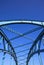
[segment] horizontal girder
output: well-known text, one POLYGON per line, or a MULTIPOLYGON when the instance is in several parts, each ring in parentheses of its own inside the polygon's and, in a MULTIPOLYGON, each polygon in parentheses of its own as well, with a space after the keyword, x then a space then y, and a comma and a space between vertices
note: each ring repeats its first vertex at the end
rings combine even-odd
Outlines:
POLYGON ((0 26, 8 25, 9 24, 20 23, 26 23, 38 25, 44 26, 44 22, 34 21, 24 21, 20 20, 22 21, 0 21, 0 26))

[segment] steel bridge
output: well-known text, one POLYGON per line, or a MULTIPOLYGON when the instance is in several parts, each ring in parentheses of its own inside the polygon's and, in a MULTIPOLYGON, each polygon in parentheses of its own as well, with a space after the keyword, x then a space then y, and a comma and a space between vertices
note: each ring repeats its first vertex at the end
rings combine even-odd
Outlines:
MULTIPOLYGON (((35 65, 36 62, 36 64, 37 65, 36 61, 37 62, 38 61, 34 60, 35 57, 36 59, 37 55, 39 57, 39 61, 38 65, 44 65, 43 56, 44 58, 44 22, 34 21, 30 21, 26 20, 28 21, 24 20, 17 20, 13 21, 0 21, 0 53, 3 53, 2 58, 2 65, 6 65, 7 64, 3 64, 9 60, 7 59, 8 60, 4 62, 4 60, 9 56, 6 56, 7 54, 10 55, 10 60, 14 59, 13 60, 13 61, 8 61, 11 63, 9 65, 31 65, 31 62, 33 58, 33 61, 32 65, 35 65), (14 60, 14 64, 12 64, 12 63, 14 60), (20 33, 21 32, 23 33, 20 33)), ((1 59, 1 54, 0 57, 1 59)), ((1 64, 1 60, 0 62, 1 64)))

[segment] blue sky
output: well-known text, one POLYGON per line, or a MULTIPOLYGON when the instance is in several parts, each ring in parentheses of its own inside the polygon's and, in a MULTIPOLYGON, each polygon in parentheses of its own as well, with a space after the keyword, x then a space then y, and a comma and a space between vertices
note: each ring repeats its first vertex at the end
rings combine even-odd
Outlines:
POLYGON ((37 20, 44 21, 44 0, 0 0, 0 20, 9 20, 22 19, 35 20, 37 20))
MULTIPOLYGON (((44 0, 0 0, 0 20, 15 20, 15 19, 39 20, 39 21, 44 21, 44 0)), ((34 28, 38 27, 36 25, 29 25, 29 24, 26 24, 24 25, 24 24, 22 24, 20 25, 20 24, 9 25, 7 26, 8 28, 12 28, 14 30, 20 33, 23 33, 34 28)), ((32 41, 31 39, 30 40, 26 39, 27 38, 22 37, 12 41, 11 41, 12 44, 15 48, 16 46, 24 44, 24 43, 28 43, 32 41)), ((0 27, 5 33, 8 36, 9 39, 11 39, 12 37, 17 36, 17 34, 15 34, 5 29, 0 27)), ((40 33, 41 30, 38 31, 33 33, 33 34, 28 34, 28 35, 26 35, 27 37, 32 38, 33 40, 36 39, 37 35, 40 33)), ((13 61, 13 64, 11 63, 12 65, 14 65, 14 61, 9 58, 12 58, 9 55, 6 55, 6 57, 4 61, 5 62, 5 65, 8 63, 8 65, 10 65, 10 63, 11 61, 13 61), (6 63, 5 61, 7 61, 6 63), (9 62, 10 61, 10 62, 9 62)), ((36 65, 37 65, 37 63, 38 63, 38 65, 41 65, 39 64, 38 56, 36 55, 34 57, 31 58, 31 60, 30 60, 30 65, 32 65, 33 62, 33 58, 34 58, 35 61, 34 61, 34 64, 36 63, 36 65), (36 63, 36 62, 38 62, 36 63)), ((17 48, 15 50, 16 51, 16 54, 18 51, 23 50, 28 48, 30 49, 31 44, 30 45, 27 45, 19 48, 17 48), (21 49, 19 50, 19 49, 21 49)), ((25 65, 25 60, 22 61, 19 61, 20 59, 26 58, 24 55, 22 58, 18 58, 19 63, 24 63, 24 65, 25 65)), ((27 56, 27 52, 29 52, 29 50, 18 54, 16 55, 19 56, 26 53, 26 56, 27 56)), ((0 64, 2 63, 3 54, 2 53, 0 54, 0 58, 1 58, 0 64)), ((40 55, 42 56, 42 60, 44 59, 43 57, 44 57, 43 54, 40 55)), ((44 61, 43 64, 44 64, 44 61)), ((6 27, 6 26, 5 26, 6 27)), ((1 47, 1 46, 0 46, 1 47)))

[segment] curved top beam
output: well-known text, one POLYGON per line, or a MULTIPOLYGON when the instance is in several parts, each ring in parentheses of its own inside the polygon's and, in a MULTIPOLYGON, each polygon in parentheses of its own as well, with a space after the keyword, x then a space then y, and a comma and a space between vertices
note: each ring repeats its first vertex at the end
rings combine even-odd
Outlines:
POLYGON ((19 20, 21 21, 0 21, 0 26, 8 25, 9 24, 20 23, 26 23, 33 24, 37 25, 44 26, 44 22, 34 21, 25 21, 19 20))

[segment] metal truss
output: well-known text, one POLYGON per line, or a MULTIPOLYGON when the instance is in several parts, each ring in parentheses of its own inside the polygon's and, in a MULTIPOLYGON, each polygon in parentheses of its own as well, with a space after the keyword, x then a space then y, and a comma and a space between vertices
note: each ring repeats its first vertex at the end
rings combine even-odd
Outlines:
POLYGON ((2 39, 3 41, 3 49, 0 49, 1 52, 4 52, 4 56, 6 53, 11 55, 13 58, 16 64, 17 65, 18 65, 17 62, 18 64, 16 54, 14 50, 13 46, 12 46, 10 41, 3 31, 0 29, 0 36, 4 38, 2 39), (7 45, 8 49, 6 49, 6 44, 8 45, 8 47, 7 45), (4 42, 6 41, 7 43, 4 42))
MULTIPOLYGON (((40 55, 40 53, 44 52, 44 49, 41 49, 41 43, 42 45, 41 41, 43 37, 44 40, 43 35, 44 37, 44 22, 34 21, 26 21, 20 20, 22 21, 1 21, 0 23, 0 27, 5 28, 3 26, 14 24, 18 24, 16 23, 21 24, 26 24, 24 23, 29 24, 40 26, 39 28, 36 28, 32 30, 22 34, 23 33, 19 33, 13 30, 6 27, 5 26, 6 30, 7 30, 13 33, 15 33, 19 35, 15 37, 10 39, 10 40, 9 40, 5 33, 4 34, 3 30, 0 29, 0 34, 2 38, 3 36, 3 48, 5 49, 0 49, 0 51, 4 52, 4 55, 7 53, 11 55, 14 59, 16 63, 16 65, 18 65, 18 61, 16 60, 18 60, 16 54, 14 50, 14 48, 18 48, 23 46, 28 45, 27 43, 22 45, 20 45, 16 47, 12 48, 14 47, 12 46, 10 41, 11 41, 11 40, 15 39, 22 37, 29 39, 31 38, 27 38, 25 35, 29 34, 38 30, 42 28, 43 28, 43 29, 38 36, 33 42, 32 40, 33 43, 30 49, 23 50, 16 52, 18 53, 25 52, 23 51, 29 50, 28 54, 27 52, 28 56, 27 55, 26 60, 27 58, 26 65, 28 65, 29 62, 32 56, 36 54, 40 55), (6 43, 8 45, 8 50, 6 49, 6 43), (4 42, 6 41, 7 43, 4 42)), ((20 56, 20 54, 18 57, 26 56, 24 55, 26 54, 20 56)), ((25 59, 20 59, 20 61, 24 60, 25 59)), ((23 64, 22 62, 20 65, 23 64)))
POLYGON ((44 49, 40 49, 41 45, 41 41, 44 34, 44 28, 42 31, 38 36, 34 42, 31 48, 30 47, 30 51, 29 51, 26 63, 26 65, 28 65, 28 63, 31 58, 34 54, 36 54, 40 55, 41 52, 44 52, 44 49), (38 43, 38 47, 37 49, 37 45, 38 43), (39 42, 39 43, 36 42, 40 41, 39 42))

